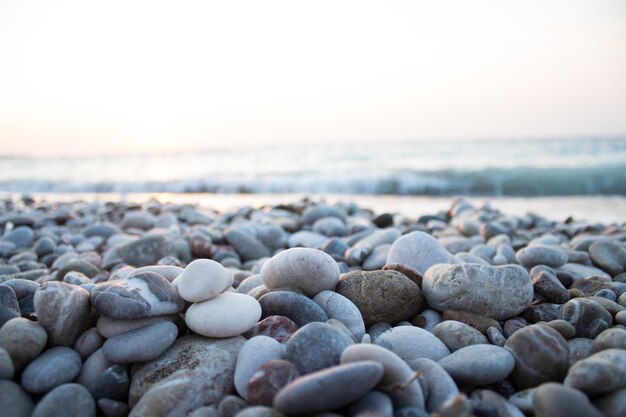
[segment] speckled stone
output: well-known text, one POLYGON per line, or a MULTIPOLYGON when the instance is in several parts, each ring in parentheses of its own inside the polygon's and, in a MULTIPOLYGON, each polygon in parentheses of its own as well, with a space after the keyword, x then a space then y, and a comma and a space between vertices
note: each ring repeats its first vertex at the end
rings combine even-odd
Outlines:
POLYGON ((5 325, 0 328, 0 346, 8 352, 12 359, 16 370, 20 371, 41 353, 46 345, 48 336, 45 330, 39 323, 23 318, 15 318, 8 321, 5 325))
POLYGON ((300 374, 296 367, 291 362, 284 360, 269 360, 262 364, 254 373, 249 380, 245 388, 246 396, 250 404, 255 405, 272 406, 274 398, 277 392, 300 376, 300 374))
POLYGON ((238 355, 234 377, 234 385, 237 392, 243 399, 248 400, 246 388, 252 376, 262 364, 270 360, 281 359, 285 356, 286 347, 274 339, 266 336, 256 336, 245 342, 238 355))
POLYGON ((270 337, 281 343, 285 343, 300 327, 290 319, 284 316, 270 316, 258 322, 253 328, 241 334, 246 340, 258 335, 262 335, 270 337))
POLYGON ((374 344, 384 347, 392 351, 406 361, 419 358, 428 358, 437 361, 449 355, 450 352, 444 343, 431 333, 418 327, 410 326, 397 326, 379 336, 375 339, 374 344))
POLYGON ((262 308, 262 318, 266 318, 270 316, 284 316, 294 321, 298 326, 302 326, 308 323, 315 322, 324 322, 328 320, 328 317, 322 308, 311 299, 303 295, 289 291, 273 291, 262 296, 258 300, 262 308))
POLYGON ((482 344, 489 344, 489 342, 485 336, 480 332, 467 324, 458 321, 448 320, 442 322, 435 326, 432 333, 445 344, 448 349, 453 352, 469 345, 482 344))
POLYGON ((22 386, 29 392, 35 394, 44 394, 56 387, 65 383, 71 382, 80 373, 82 362, 80 356, 72 349, 65 347, 54 347, 46 351, 30 363, 23 371, 21 377, 22 386))
POLYGON ((225 292, 209 300, 194 304, 190 306, 185 314, 185 322, 190 329, 197 333, 207 337, 222 338, 236 336, 252 328, 262 316, 262 308, 258 301, 254 298, 250 296, 233 292, 225 292))
POLYGON ((459 263, 462 261, 447 251, 443 245, 432 236, 424 232, 416 231, 404 235, 396 240, 392 245, 389 251, 387 259, 387 264, 402 264, 407 265, 417 271, 420 275, 424 275, 427 269, 436 264, 452 264, 459 263))
POLYGON ((287 343, 287 346, 285 358, 294 364, 298 369, 301 374, 307 374, 327 368, 340 363, 341 355, 346 348, 354 343, 352 339, 344 333, 331 325, 316 322, 307 324, 294 333, 287 343))
POLYGON ((360 311, 366 326, 381 322, 393 324, 413 318, 423 307, 423 296, 418 286, 403 274, 392 270, 385 271, 352 271, 342 276, 335 291, 350 300, 360 311))
POLYGON ((466 386, 479 386, 491 384, 503 380, 512 372, 515 365, 515 359, 511 352, 506 349, 500 347, 486 344, 468 346, 458 350, 438 362, 443 368, 459 385, 466 386))
POLYGON ((612 325, 612 315, 601 306, 598 302, 584 298, 577 298, 569 301, 561 307, 558 318, 566 321, 574 326, 578 337, 594 338, 612 325))
POLYGON ((34 410, 31 417, 55 417, 59 416, 70 417, 96 417, 96 407, 94 399, 88 391, 81 385, 73 383, 67 383, 59 386, 45 395, 37 405, 34 410))
POLYGON ((592 355, 587 358, 575 363, 569 370, 564 381, 564 385, 582 391, 590 396, 600 395, 612 392, 626 387, 626 350, 620 349, 607 349, 592 355))

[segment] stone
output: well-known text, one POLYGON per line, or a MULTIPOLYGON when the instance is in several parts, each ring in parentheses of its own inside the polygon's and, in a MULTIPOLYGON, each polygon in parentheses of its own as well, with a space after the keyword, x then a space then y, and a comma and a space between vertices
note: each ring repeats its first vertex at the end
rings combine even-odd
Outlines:
POLYGON ((423 297, 419 287, 402 273, 392 270, 384 271, 353 271, 343 275, 335 291, 350 300, 360 311, 366 326, 381 322, 393 324, 413 318, 423 307, 423 297))
POLYGON ((377 385, 383 375, 384 367, 375 361, 360 361, 336 366, 303 376, 293 381, 278 392, 274 400, 274 405, 278 410, 291 415, 310 414, 333 410, 348 405, 361 397, 377 385))
POLYGON ((560 267, 568 262, 568 257, 565 252, 555 247, 544 245, 537 245, 529 246, 519 250, 516 254, 516 259, 523 267, 531 268, 537 265, 545 265, 551 267, 560 267))
POLYGON ((325 323, 314 322, 305 325, 292 335, 286 345, 286 351, 285 358, 294 364, 302 375, 307 374, 321 370, 339 364, 341 355, 346 348, 354 343, 352 339, 344 333, 336 328, 325 323))
POLYGON ((496 346, 503 347, 504 347, 505 343, 506 343, 506 339, 501 331, 494 327, 490 327, 487 332, 487 337, 490 343, 496 346))
POLYGON ((502 330, 505 337, 509 337, 517 331, 522 328, 528 325, 527 321, 521 317, 516 317, 506 321, 503 326, 502 330))
POLYGON ((239 397, 235 395, 228 395, 221 399, 217 407, 217 412, 220 417, 230 417, 234 416, 244 409, 249 405, 246 401, 239 397))
POLYGON ((342 364, 364 361, 374 361, 380 363, 385 370, 378 386, 382 390, 388 392, 393 402, 396 409, 407 407, 415 407, 422 409, 425 407, 424 398, 419 382, 415 379, 415 375, 407 363, 396 354, 385 348, 379 346, 368 344, 354 344, 345 349, 341 357, 342 364))
POLYGON ((316 221, 322 218, 327 217, 335 217, 345 222, 347 218, 347 214, 343 208, 323 205, 315 205, 307 208, 304 212, 302 217, 302 221, 306 224, 312 224, 316 221))
POLYGON ((364 270, 368 271, 379 270, 383 268, 386 264, 386 260, 388 255, 389 250, 391 246, 390 244, 386 244, 375 247, 363 262, 362 265, 364 270))
POLYGON ((130 363, 145 362, 154 359, 167 350, 174 342, 178 335, 178 329, 176 325, 168 321, 161 321, 141 328, 118 334, 108 339, 102 346, 102 351, 105 357, 112 362, 120 364, 130 363))
POLYGON ((0 380, 7 379, 13 379, 15 374, 15 370, 12 359, 8 352, 4 348, 0 347, 0 380))
POLYGON ((46 331, 39 323, 23 318, 14 318, 5 323, 0 329, 0 347, 6 350, 11 357, 16 371, 20 371, 41 353, 46 345, 48 337, 46 331))
POLYGON ((120 225, 122 229, 137 228, 135 229, 147 230, 151 229, 156 226, 156 221, 155 217, 152 213, 148 212, 140 211, 130 211, 125 213, 120 225))
POLYGON ((96 327, 92 327, 81 334, 73 345, 73 349, 78 353, 83 361, 85 360, 98 349, 101 348, 105 340, 98 332, 96 327))
MULTIPOLYGON (((130 413, 130 408, 127 403, 113 400, 105 398, 102 398, 97 401, 97 406, 99 410, 103 413, 104 417, 125 417, 130 413)), ((207 417, 213 417, 212 415, 207 417)))
POLYGON ((548 302, 562 304, 570 300, 570 295, 567 290, 554 274, 547 271, 542 271, 532 277, 533 286, 535 294, 541 296, 548 302))
POLYGON ((115 365, 108 360, 107 360, 102 351, 102 349, 98 349, 84 362, 76 382, 84 386, 90 391, 102 374, 110 367, 115 365))
POLYGON ((298 247, 309 248, 315 249, 320 247, 326 241, 327 237, 324 235, 314 232, 306 230, 300 230, 290 235, 287 240, 287 246, 290 248, 294 248, 298 247))
POLYGON ((469 345, 484 344, 489 344, 489 342, 485 336, 480 332, 467 324, 458 321, 448 320, 440 323, 435 326, 432 332, 438 339, 442 341, 451 352, 453 352, 469 345))
POLYGON ((563 382, 565 386, 577 389, 590 396, 606 394, 626 387, 626 350, 620 349, 607 349, 594 354, 575 363, 569 370, 563 382))
POLYGON ((328 254, 320 250, 305 248, 292 248, 279 253, 271 258, 263 264, 260 274, 266 287, 272 289, 288 286, 292 286, 300 289, 307 295, 312 297, 324 290, 333 290, 337 284, 340 273, 338 265, 328 254))
POLYGON ((120 281, 106 282, 97 285, 91 293, 91 304, 98 312, 112 318, 119 319, 133 319, 179 313, 184 309, 184 302, 176 289, 166 278, 154 272, 144 272, 120 281))
POLYGON ((485 344, 466 346, 458 350, 438 361, 438 363, 459 385, 466 386, 479 386, 491 384, 505 379, 512 372, 515 365, 515 359, 512 353, 506 349, 496 346, 485 344))
POLYGON ((621 349, 626 350, 626 330, 615 327, 615 328, 608 329, 599 334, 594 340, 593 345, 593 349, 594 353, 604 350, 611 349, 621 349))
POLYGON ((560 273, 567 273, 575 281, 588 278, 593 276, 601 278, 609 282, 611 278, 609 274, 598 268, 586 265, 579 264, 575 263, 566 263, 566 264, 556 269, 557 275, 558 277, 560 273))
POLYGON ((281 343, 285 343, 300 327, 290 319, 284 316, 269 316, 259 322, 249 330, 243 333, 242 336, 248 339, 258 335, 268 336, 276 340, 281 343))
POLYGON ((334 319, 338 320, 346 326, 358 341, 365 335, 365 325, 361 314, 357 306, 347 298, 340 294, 332 291, 321 291, 312 300, 321 307, 330 319, 334 319))
POLYGON ((190 302, 199 302, 211 299, 225 291, 232 286, 234 279, 233 272, 225 268, 217 262, 207 259, 198 259, 188 264, 177 279, 177 288, 182 298, 190 302))
POLYGON ((484 334, 486 334, 489 328, 492 327, 502 330, 499 322, 489 317, 467 311, 449 309, 442 312, 442 318, 444 321, 451 320, 462 322, 474 328, 484 334))
POLYGON ((507 339, 505 346, 515 356, 515 367, 511 375, 511 380, 518 390, 534 387, 545 382, 562 381, 568 369, 569 346, 567 341, 557 331, 546 325, 537 324, 525 327, 517 331, 507 339))
POLYGON ((612 315, 601 306, 598 302, 584 298, 576 298, 569 301, 562 306, 559 313, 558 318, 572 324, 576 330, 576 335, 579 337, 594 338, 612 325, 612 315))
POLYGON ((313 223, 312 228, 314 232, 330 237, 341 237, 347 235, 347 229, 343 221, 335 217, 324 217, 317 220, 313 223))
POLYGON ((416 231, 404 235, 397 239, 392 245, 389 251, 386 264, 404 264, 416 270, 422 277, 430 267, 436 264, 452 264, 461 263, 460 259, 449 253, 439 241, 432 236, 424 232, 416 231))
POLYGON ((225 292, 209 300, 194 304, 190 306, 185 314, 185 322, 190 329, 197 333, 207 337, 213 337, 220 338, 236 336, 252 328, 262 316, 262 308, 258 301, 254 298, 250 296, 233 292, 225 292))
POLYGON ((178 317, 177 313, 176 315, 154 316, 131 320, 120 320, 111 318, 103 315, 97 320, 96 325, 97 330, 100 335, 107 339, 119 334, 142 328, 149 325, 163 321, 175 321, 178 317))
POLYGON ((115 364, 105 369, 93 382, 88 389, 96 401, 105 398, 125 402, 128 396, 128 392, 130 384, 129 378, 125 368, 121 365, 115 364))
POLYGON ((311 299, 303 295, 290 291, 274 291, 266 294, 259 298, 259 302, 262 308, 262 317, 265 318, 271 316, 284 316, 294 321, 299 327, 312 322, 324 322, 328 320, 328 317, 322 308, 311 299))
POLYGON ((568 361, 570 366, 582 359, 585 359, 593 354, 593 340, 585 338, 573 338, 568 340, 568 344, 570 352, 568 361))
POLYGON ((61 282, 46 282, 36 290, 34 297, 34 306, 39 322, 47 332, 49 345, 57 346, 72 346, 82 332, 89 328, 91 313, 89 293, 83 288, 61 282))
POLYGON ((0 285, 0 327, 2 327, 5 323, 11 319, 21 317, 21 313, 19 303, 15 292, 12 288, 8 286, 0 285))
POLYGON ((34 410, 31 417, 55 417, 59 416, 70 417, 96 417, 96 405, 94 400, 90 393, 81 385, 73 383, 67 383, 59 386, 45 395, 37 405, 34 410))
POLYGON ((458 265, 436 265, 430 268, 424 276, 422 290, 429 306, 439 311, 444 311, 449 309, 469 311, 487 316, 497 320, 505 320, 521 313, 531 304, 533 297, 533 286, 529 274, 522 268, 515 265, 496 267, 474 264, 462 264, 458 265))
POLYGON ((3 241, 13 243, 18 250, 25 249, 31 242, 33 240, 34 234, 31 228, 26 226, 18 226, 7 234, 2 238, 3 241))
MULTIPOLYGON (((243 409, 233 417, 285 417, 285 414, 282 413, 274 408, 267 407, 263 406, 254 406, 243 409)), ((316 417, 326 417, 324 416, 318 416, 316 417)))
POLYGON ((611 241, 598 241, 592 244, 591 244, 588 250, 593 263, 612 276, 616 276, 625 271, 626 265, 626 250, 623 246, 611 241))
POLYGON ((459 392, 457 385, 450 375, 436 362, 427 358, 417 358, 408 362, 412 370, 419 374, 419 381, 423 392, 428 393, 426 397, 426 411, 433 413, 440 410, 443 404, 455 397, 459 392))
POLYGON ((34 409, 34 403, 30 396, 24 391, 22 387, 13 381, 0 379, 0 410, 8 417, 30 417, 33 409, 34 409))
POLYGON ((544 383, 537 388, 533 396, 532 404, 536 417, 603 417, 603 414, 598 411, 590 402, 588 398, 580 391, 555 383, 544 383))
POLYGON ((49 254, 53 253, 56 248, 56 244, 54 240, 49 237, 45 236, 37 240, 37 241, 33 247, 33 252, 40 258, 41 258, 49 254))
POLYGON ((245 261, 252 260, 271 256, 269 249, 260 241, 254 236, 237 229, 230 229, 225 233, 225 237, 228 243, 233 246, 244 262, 245 261))
POLYGON ((71 261, 67 263, 57 271, 57 280, 63 280, 68 273, 73 271, 83 273, 86 277, 90 278, 94 277, 99 271, 97 267, 90 263, 83 260, 77 259, 71 261))
POLYGON ((237 360, 234 377, 234 385, 237 392, 243 399, 248 400, 247 393, 247 386, 251 378, 260 366, 269 360, 282 359, 285 355, 286 347, 274 339, 266 336, 256 336, 245 342, 239 353, 237 360))
POLYGON ((623 417, 626 413, 626 389, 622 389, 614 392, 594 399, 593 403, 605 417, 623 417))
POLYGON ((393 415, 393 405, 391 400, 387 394, 379 391, 370 391, 350 406, 348 416, 363 416, 374 415, 374 416, 378 415, 389 416, 393 415))
POLYGON ((29 392, 35 394, 45 394, 56 387, 74 380, 81 370, 82 362, 80 356, 70 348, 66 347, 54 347, 44 352, 27 366, 22 373, 21 378, 21 385, 29 392))
POLYGON ((115 253, 123 262, 136 267, 140 267, 157 264, 159 260, 167 256, 175 256, 176 252, 174 244, 162 234, 146 236, 129 242, 115 248, 115 253))
POLYGON ((435 335, 421 328, 412 326, 397 326, 382 334, 374 340, 374 344, 389 349, 406 361, 419 358, 426 358, 437 361, 449 355, 450 352, 443 342, 438 339, 435 335))
POLYGON ((172 282, 182 273, 184 269, 178 266, 172 265, 150 265, 134 269, 126 278, 136 275, 140 274, 144 272, 154 272, 160 274, 170 282, 172 282))
POLYGON ((558 320, 553 320, 547 323, 547 325, 553 328, 559 332, 565 339, 569 339, 573 338, 576 334, 576 330, 573 325, 566 321, 556 319, 558 320))
POLYGON ((272 406, 275 395, 284 387, 300 376, 300 374, 296 367, 291 362, 284 360, 270 360, 263 363, 254 373, 250 378, 245 389, 246 397, 251 404, 255 405, 272 406))

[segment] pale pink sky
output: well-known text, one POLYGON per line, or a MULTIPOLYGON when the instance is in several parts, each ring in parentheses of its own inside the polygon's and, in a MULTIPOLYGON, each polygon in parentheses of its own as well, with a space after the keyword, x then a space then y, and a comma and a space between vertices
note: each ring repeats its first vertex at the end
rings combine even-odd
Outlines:
POLYGON ((48 155, 180 150, 269 143, 287 144, 378 139, 498 138, 626 135, 626 1, 621 0, 363 1, 227 1, 170 1, 0 0, 0 154, 48 155))

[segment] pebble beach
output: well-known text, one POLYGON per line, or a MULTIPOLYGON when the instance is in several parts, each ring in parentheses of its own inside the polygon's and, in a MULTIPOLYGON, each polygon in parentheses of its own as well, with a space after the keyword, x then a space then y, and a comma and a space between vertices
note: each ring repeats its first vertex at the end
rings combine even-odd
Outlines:
POLYGON ((362 203, 304 199, 219 209, 197 204, 152 199, 135 203, 130 200, 49 201, 25 197, 0 199, 0 415, 10 417, 186 417, 278 417, 282 416, 357 417, 622 417, 626 415, 626 220, 596 222, 569 216, 506 212, 472 199, 448 198, 445 208, 427 213, 374 208, 362 203))

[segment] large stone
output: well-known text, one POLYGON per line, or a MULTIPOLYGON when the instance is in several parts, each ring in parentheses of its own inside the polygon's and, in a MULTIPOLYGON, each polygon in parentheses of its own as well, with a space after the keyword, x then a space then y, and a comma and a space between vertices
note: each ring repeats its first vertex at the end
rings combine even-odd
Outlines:
POLYGON ((306 374, 318 371, 339 364, 341 355, 346 348, 354 343, 352 339, 340 330, 326 323, 313 322, 304 326, 294 333, 287 343, 286 355, 285 358, 295 364, 301 374, 306 374))
POLYGON ((44 394, 58 386, 72 381, 80 373, 82 362, 80 356, 73 350, 67 347, 62 346, 49 349, 42 354, 28 365, 24 370, 21 377, 22 386, 29 392, 35 394, 44 394))
POLYGON ((113 336, 104 343, 102 347, 102 351, 105 357, 112 362, 120 364, 129 363, 145 362, 154 359, 167 350, 173 344, 177 337, 178 333, 178 329, 176 325, 168 321, 162 321, 148 325, 145 327, 133 330, 113 336))
POLYGON ((564 381, 564 385, 582 391, 591 396, 606 394, 626 387, 626 350, 620 349, 607 349, 592 355, 575 363, 569 370, 564 381))
POLYGON ((438 339, 435 335, 419 327, 407 326, 398 326, 384 333, 375 339, 374 344, 387 348, 392 351, 406 361, 419 358, 426 358, 437 361, 449 355, 450 352, 443 342, 438 339))
POLYGON ((250 296, 233 292, 226 292, 208 300, 191 305, 185 314, 185 321, 188 327, 195 332, 207 337, 215 337, 219 338, 237 336, 250 329, 256 324, 261 317, 262 313, 262 308, 258 301, 254 298, 250 296))
POLYGON ((432 236, 424 232, 416 231, 407 234, 397 239, 392 245, 389 251, 387 259, 387 264, 401 264, 408 265, 422 275, 432 266, 436 264, 452 264, 461 263, 461 260, 447 251, 443 245, 432 236))
POLYGON ((337 287, 336 292, 344 296, 357 306, 362 316, 366 326, 381 322, 393 324, 413 318, 423 307, 423 297, 419 287, 402 273, 392 270, 384 271, 352 271, 342 276, 337 287))
POLYGON ((422 289, 429 305, 436 310, 443 311, 450 309, 468 311, 488 316, 497 320, 505 320, 521 313, 531 304, 533 297, 533 286, 529 275, 523 268, 513 265, 497 267, 475 264, 462 264, 458 265, 436 265, 430 268, 424 276, 422 289))
POLYGON ((0 328, 0 346, 8 352, 12 359, 16 370, 20 371, 41 353, 46 345, 48 337, 46 331, 39 323, 23 318, 15 318, 8 321, 5 325, 0 328))

